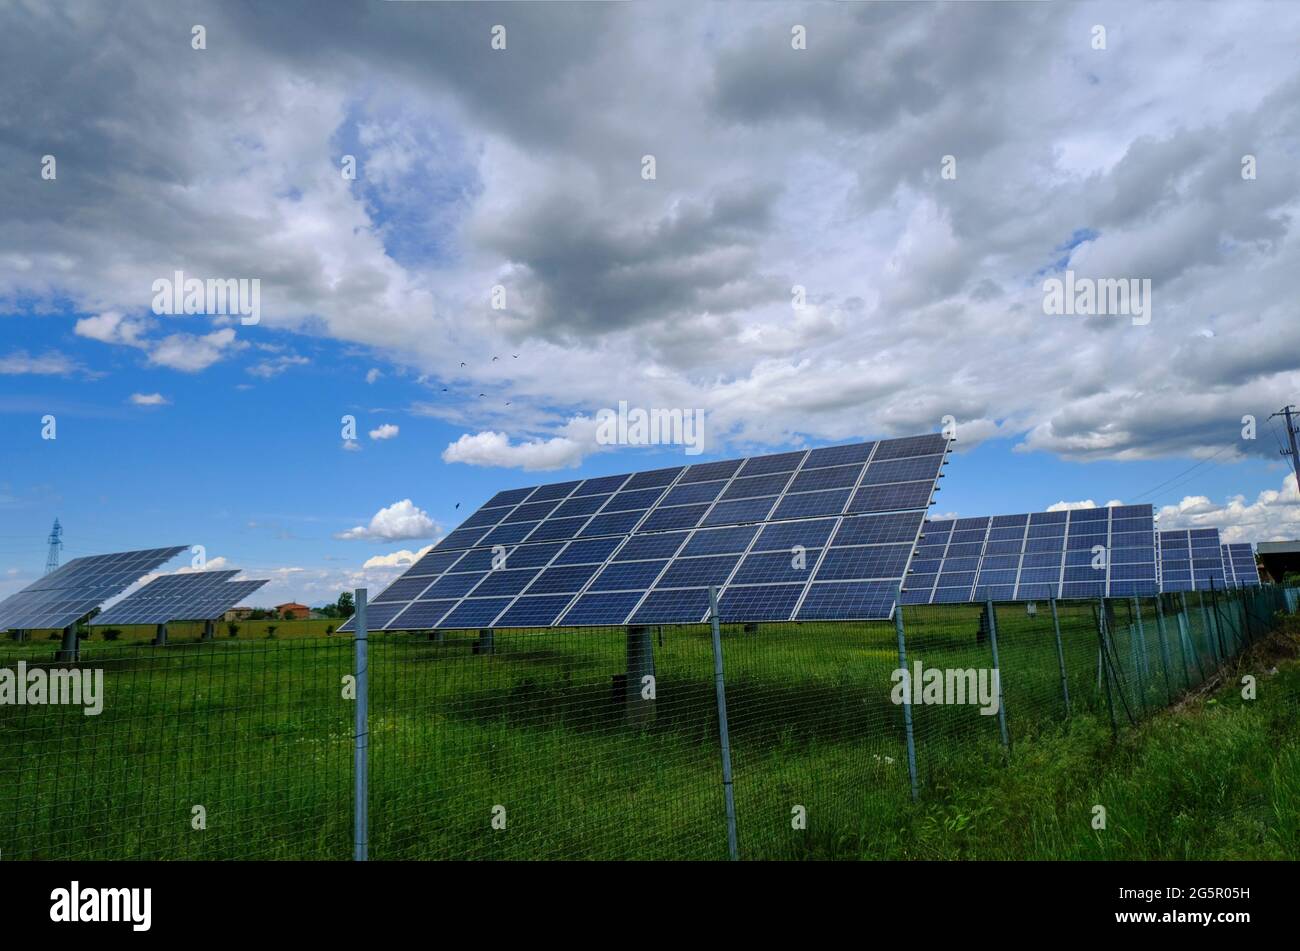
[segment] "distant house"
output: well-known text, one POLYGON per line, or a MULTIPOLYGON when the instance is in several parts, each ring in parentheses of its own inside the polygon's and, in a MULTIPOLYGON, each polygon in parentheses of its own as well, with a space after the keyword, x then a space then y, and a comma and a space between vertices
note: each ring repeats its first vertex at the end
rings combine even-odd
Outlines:
POLYGON ((253 612, 253 608, 245 606, 239 606, 226 611, 223 616, 223 620, 227 622, 247 620, 253 612))
POLYGON ((311 610, 308 606, 294 602, 290 602, 275 606, 275 609, 282 619, 308 619, 311 615, 311 610))

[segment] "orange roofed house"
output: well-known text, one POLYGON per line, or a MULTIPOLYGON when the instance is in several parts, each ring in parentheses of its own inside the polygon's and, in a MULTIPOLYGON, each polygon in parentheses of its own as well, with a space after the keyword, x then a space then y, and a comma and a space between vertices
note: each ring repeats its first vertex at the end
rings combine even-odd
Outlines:
POLYGON ((277 605, 275 609, 282 619, 304 619, 309 618, 311 612, 309 607, 300 603, 291 602, 277 605))

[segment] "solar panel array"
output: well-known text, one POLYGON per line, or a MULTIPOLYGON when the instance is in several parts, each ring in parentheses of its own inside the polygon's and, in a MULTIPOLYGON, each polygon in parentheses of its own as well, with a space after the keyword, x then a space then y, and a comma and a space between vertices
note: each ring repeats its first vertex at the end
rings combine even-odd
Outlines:
POLYGON ((1221 544, 1221 553, 1227 586, 1241 587, 1261 584, 1253 546, 1249 543, 1221 544))
POLYGON ((925 522, 904 588, 904 604, 951 603, 992 600, 1068 599, 1152 595, 1158 593, 1153 506, 1147 504, 925 522), (1093 550, 1098 546, 1105 550, 1102 556, 1093 550))
POLYGON ((66 628, 184 550, 185 546, 171 547, 91 556, 74 559, 0 603, 0 630, 66 628))
POLYGON ((245 597, 266 584, 267 580, 230 581, 239 570, 223 570, 180 573, 161 576, 154 579, 127 598, 95 617, 90 623, 96 626, 138 624, 164 624, 177 620, 210 620, 218 617, 245 597))
POLYGON ((502 491, 498 493, 368 605, 368 628, 393 630, 680 623, 699 622, 707 615, 709 586, 720 588, 720 614, 727 620, 866 619, 892 616, 895 587, 903 575, 948 449, 947 437, 935 434, 691 465, 502 491))
POLYGON ((1226 581, 1218 528, 1161 531, 1159 535, 1161 591, 1169 592, 1207 590, 1212 586, 1222 589, 1226 581))

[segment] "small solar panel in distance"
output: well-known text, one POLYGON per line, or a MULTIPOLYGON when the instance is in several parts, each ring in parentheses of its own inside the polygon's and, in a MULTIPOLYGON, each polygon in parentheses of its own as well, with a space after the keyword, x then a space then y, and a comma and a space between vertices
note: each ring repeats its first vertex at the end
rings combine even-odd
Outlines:
MULTIPOLYGON (((371 602, 367 625, 373 630, 421 630, 429 628, 694 623, 706 617, 709 585, 718 585, 722 615, 739 620, 868 619, 892 617, 894 595, 935 492, 950 441, 943 434, 926 435, 671 467, 499 492, 371 602), (496 573, 521 570, 520 552, 536 574, 515 593, 523 574, 496 579, 496 573), (416 611, 417 603, 439 605, 416 611)), ((340 630, 354 629, 351 618, 340 630)))
POLYGON ((1222 544, 1221 549, 1226 582, 1229 586, 1242 587, 1260 585, 1260 580, 1253 545, 1249 543, 1222 544))
POLYGON ((65 628, 126 589, 183 551, 186 545, 81 557, 69 562, 0 602, 0 630, 65 628))
POLYGON ((91 620, 91 626, 139 624, 163 624, 179 620, 213 620, 236 605, 240 600, 268 583, 266 579, 235 581, 231 580, 239 570, 222 570, 179 573, 157 577, 125 599, 91 620))
POLYGON ((1227 583, 1218 528, 1168 530, 1159 532, 1161 586, 1163 591, 1172 592, 1224 588, 1227 583))
POLYGON ((953 603, 992 600, 1080 599, 1110 596, 1150 596, 1158 593, 1154 514, 1152 505, 1136 505, 926 522, 905 588, 904 603, 953 603))

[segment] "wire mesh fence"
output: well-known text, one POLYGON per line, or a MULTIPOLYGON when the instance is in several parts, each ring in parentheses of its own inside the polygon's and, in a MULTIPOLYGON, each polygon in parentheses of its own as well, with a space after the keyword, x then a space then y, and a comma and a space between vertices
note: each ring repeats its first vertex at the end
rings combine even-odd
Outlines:
POLYGON ((368 685, 365 806, 371 859, 725 859, 731 854, 754 859, 873 853, 914 799, 943 788, 964 760, 1000 761, 1034 732, 1078 714, 1096 715, 1122 731, 1207 680, 1274 626, 1276 613, 1296 607, 1294 591, 1270 587, 1136 599, 908 606, 891 622, 719 624, 716 647, 711 624, 369 635, 366 669, 356 669, 352 637, 83 647, 77 663, 56 663, 52 647, 33 643, 0 651, 0 682, 21 692, 0 706, 0 857, 23 859, 346 859, 353 853, 357 677, 368 685), (49 701, 80 674, 81 695, 49 701))

